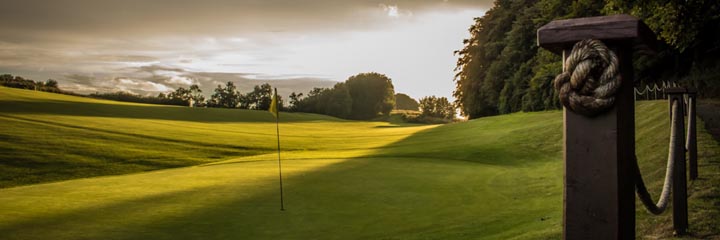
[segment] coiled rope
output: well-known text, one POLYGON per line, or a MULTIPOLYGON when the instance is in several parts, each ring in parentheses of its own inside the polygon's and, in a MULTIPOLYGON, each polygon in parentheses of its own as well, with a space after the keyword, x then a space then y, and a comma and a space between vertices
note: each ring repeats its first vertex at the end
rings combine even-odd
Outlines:
MULTIPOLYGON (((622 79, 619 73, 619 62, 615 53, 609 49, 599 40, 587 39, 576 43, 563 65, 563 72, 554 79, 554 88, 558 92, 561 103, 569 110, 590 117, 595 116, 608 110, 614 105, 615 95, 621 84, 622 79)), ((676 149, 683 139, 678 137, 678 133, 680 117, 680 107, 678 101, 673 101, 671 108, 672 123, 668 159, 663 189, 657 203, 653 201, 643 181, 636 156, 634 160, 634 168, 636 193, 647 210, 653 214, 661 214, 667 207, 671 191, 674 161, 683 161, 674 158, 676 149)), ((651 89, 647 86, 641 92, 635 89, 635 93, 642 95, 658 88, 651 89)))
POLYGON ((619 68, 618 59, 614 52, 610 50, 600 40, 586 39, 575 44, 571 52, 565 61, 563 68, 563 72, 556 77, 554 81, 554 87, 558 93, 561 103, 567 108, 574 112, 587 116, 595 116, 607 110, 613 106, 615 100, 614 96, 621 84, 621 78, 619 72, 619 68))
POLYGON ((662 191, 657 203, 653 201, 643 181, 636 158, 634 159, 635 163, 636 185, 636 191, 638 196, 645 207, 650 213, 657 215, 662 213, 667 207, 669 201, 672 185, 672 180, 674 172, 674 161, 683 161, 683 159, 675 159, 675 152, 677 148, 683 144, 682 136, 678 137, 678 134, 682 135, 682 126, 680 126, 680 122, 681 114, 679 114, 680 108, 678 101, 674 100, 672 104, 671 114, 672 118, 670 140, 668 155, 668 159, 664 183, 662 191))

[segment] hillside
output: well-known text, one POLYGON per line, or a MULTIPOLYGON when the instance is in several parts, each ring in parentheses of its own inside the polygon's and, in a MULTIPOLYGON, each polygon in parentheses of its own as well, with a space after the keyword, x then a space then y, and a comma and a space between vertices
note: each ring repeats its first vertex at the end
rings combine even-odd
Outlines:
MULTIPOLYGON (((271 114, 265 111, 238 110, 151 105, 109 101, 0 87, 0 118, 4 127, 0 130, 0 140, 8 143, 0 146, 0 162, 4 170, 0 178, 0 187, 4 187, 83 177, 125 173, 194 165, 245 156, 274 152, 276 148, 275 124, 271 114)), ((327 150, 352 145, 359 149, 377 147, 396 140, 410 133, 407 129, 380 128, 389 124, 351 122, 316 114, 283 114, 281 118, 283 137, 283 149, 288 150, 327 150), (363 139, 376 139, 376 142, 367 142, 363 139), (308 137, 316 140, 307 141, 308 137)))
MULTIPOLYGON (((554 239, 560 236, 562 213, 562 113, 558 111, 511 114, 446 125, 396 125, 388 123, 347 121, 313 114, 283 114, 280 124, 286 211, 279 211, 275 125, 268 112, 219 109, 197 109, 112 102, 0 87, 0 116, 2 120, 0 156, 4 189, 0 189, 0 230, 6 239, 281 239, 554 239)), ((700 238, 718 234, 718 199, 720 146, 699 126, 699 157, 701 178, 690 186, 690 230, 700 238)), ((637 141, 640 164, 651 192, 658 195, 663 175, 668 139, 667 104, 661 101, 637 103, 637 141)), ((651 217, 638 205, 638 234, 665 237, 671 235, 670 214, 651 217)))

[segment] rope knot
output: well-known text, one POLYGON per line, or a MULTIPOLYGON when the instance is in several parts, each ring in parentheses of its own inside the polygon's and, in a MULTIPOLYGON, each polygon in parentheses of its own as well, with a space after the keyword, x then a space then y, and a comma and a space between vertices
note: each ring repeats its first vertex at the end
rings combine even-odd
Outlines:
POLYGON ((558 92, 561 103, 567 108, 574 112, 590 117, 595 116, 606 111, 612 107, 615 99, 615 95, 621 84, 621 78, 619 72, 618 57, 600 41, 591 39, 586 39, 575 44, 571 52, 565 61, 562 73, 557 76, 554 81, 554 88, 558 92))

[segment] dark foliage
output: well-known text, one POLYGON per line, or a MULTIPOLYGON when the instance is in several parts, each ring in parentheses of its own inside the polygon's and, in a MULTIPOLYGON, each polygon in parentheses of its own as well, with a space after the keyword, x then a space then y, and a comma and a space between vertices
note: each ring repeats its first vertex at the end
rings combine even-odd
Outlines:
POLYGON ((418 111, 419 109, 419 104, 416 100, 405 94, 401 93, 397 93, 396 95, 395 93, 395 110, 409 110, 418 111))
POLYGON ((15 88, 34 90, 41 91, 74 95, 73 93, 61 90, 57 81, 49 78, 46 82, 36 81, 30 79, 26 79, 20 76, 14 76, 10 74, 4 74, 0 76, 0 85, 8 87, 15 88))
POLYGON ((419 105, 421 110, 421 115, 425 117, 436 118, 451 120, 455 119, 456 110, 454 106, 450 103, 446 97, 429 96, 420 99, 419 105))
POLYGON ((475 19, 475 24, 469 28, 470 38, 463 41, 466 47, 455 52, 459 57, 457 62, 454 95, 458 106, 463 114, 472 118, 521 111, 536 111, 559 108, 557 97, 551 86, 552 79, 562 70, 560 57, 536 47, 536 29, 553 20, 624 13, 642 18, 656 33, 660 42, 658 52, 655 56, 639 55, 635 57, 635 78, 638 85, 664 81, 678 81, 685 86, 695 86, 701 89, 700 95, 704 97, 720 97, 720 24, 720 5, 717 1, 703 0, 682 1, 662 0, 658 1, 586 0, 497 0, 494 7, 483 16, 475 19))
POLYGON ((390 78, 382 74, 376 73, 363 73, 350 77, 346 82, 337 84, 332 88, 316 88, 311 91, 303 98, 303 94, 291 93, 290 98, 292 111, 324 114, 342 118, 347 118, 365 120, 372 119, 380 115, 388 116, 395 103, 394 92, 394 88, 390 78))
POLYGON ((161 94, 157 97, 149 96, 142 96, 142 95, 119 91, 120 92, 108 93, 95 93, 88 95, 89 97, 103 99, 118 101, 129 102, 142 103, 153 104, 170 105, 187 106, 188 102, 183 100, 179 98, 168 98, 166 94, 161 94))
POLYGON ((352 99, 352 104, 351 117, 355 119, 371 119, 379 115, 387 116, 394 107, 394 88, 390 78, 382 74, 372 72, 370 73, 363 73, 350 77, 346 82, 349 93, 352 99))

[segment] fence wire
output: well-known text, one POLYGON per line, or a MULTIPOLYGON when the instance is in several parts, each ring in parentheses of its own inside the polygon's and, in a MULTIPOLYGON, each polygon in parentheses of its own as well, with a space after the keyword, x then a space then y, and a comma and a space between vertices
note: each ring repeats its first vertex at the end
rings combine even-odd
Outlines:
POLYGON ((634 97, 635 101, 642 100, 653 100, 664 99, 667 97, 664 91, 667 88, 674 87, 678 87, 677 83, 668 81, 662 81, 659 86, 656 82, 651 85, 646 85, 643 87, 634 87, 634 97))

